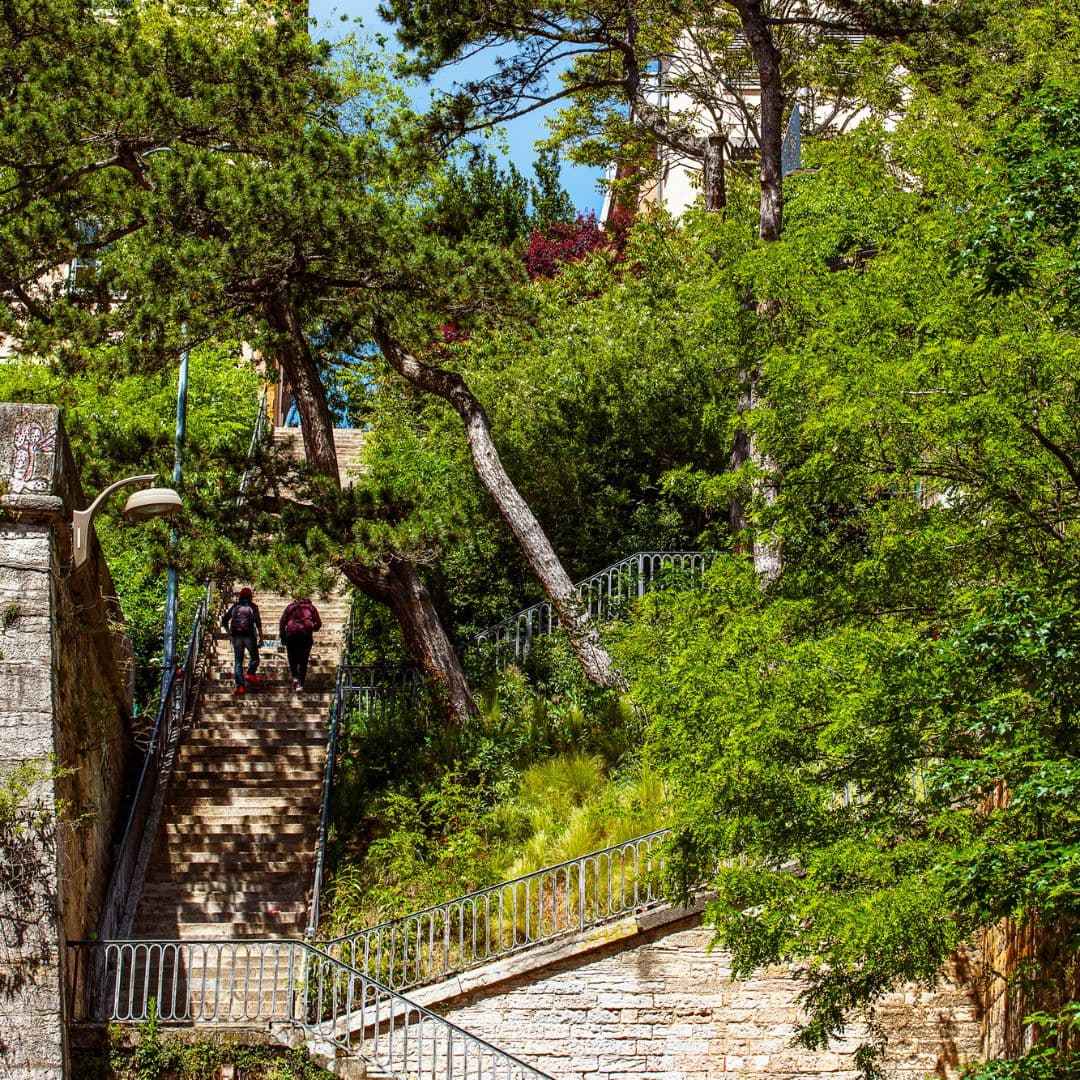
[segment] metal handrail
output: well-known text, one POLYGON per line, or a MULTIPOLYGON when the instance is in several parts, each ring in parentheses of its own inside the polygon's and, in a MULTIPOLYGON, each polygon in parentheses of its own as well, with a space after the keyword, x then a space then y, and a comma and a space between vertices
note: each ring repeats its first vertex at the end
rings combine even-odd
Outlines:
POLYGON ((306 1020, 301 1025, 309 1037, 324 1040, 351 1054, 376 1063, 397 1080, 433 1080, 465 1076, 473 1080, 526 1080, 550 1080, 547 1074, 398 993, 356 968, 332 957, 321 949, 308 946, 309 967, 305 989, 306 1020))
POLYGON ((254 464, 257 452, 267 428, 267 416, 268 386, 264 385, 259 402, 257 414, 245 460, 246 464, 244 472, 241 477, 236 504, 238 508, 242 506, 246 500, 246 494, 254 472, 254 464))
POLYGON ((368 665, 353 665, 348 662, 355 634, 355 621, 351 611, 335 680, 334 696, 331 704, 326 761, 324 769, 319 826, 316 843, 315 863, 308 921, 304 937, 310 941, 317 933, 321 910, 321 895, 326 867, 326 853, 329 836, 334 781, 342 717, 357 705, 369 718, 403 692, 412 693, 419 689, 421 678, 414 669, 382 664, 368 665))
MULTIPOLYGON (((664 573, 678 571, 700 578, 716 558, 716 553, 711 551, 645 551, 635 553, 608 566, 578 583, 575 588, 590 618, 605 620, 616 616, 633 600, 642 596, 664 573)), ((558 628, 558 618, 550 601, 543 600, 474 635, 468 643, 474 647, 493 644, 500 660, 504 649, 512 644, 514 661, 521 661, 527 656, 536 637, 548 634, 558 628)))
POLYGON ((209 582, 195 614, 182 665, 167 673, 166 688, 158 707, 120 842, 99 925, 101 937, 110 937, 128 930, 133 919, 138 890, 135 885, 146 845, 147 825, 151 822, 153 805, 162 781, 172 765, 182 723, 191 699, 213 593, 209 582))
POLYGON ((551 1080, 543 1072, 392 990, 372 977, 308 943, 293 939, 122 940, 69 942, 68 987, 69 1014, 78 1022, 142 1023, 154 1016, 164 1024, 279 1025, 301 1029, 309 1037, 379 1066, 398 1080, 452 1080, 455 1076, 478 1080, 551 1080))
POLYGON ((341 658, 335 680, 335 690, 331 706, 326 759, 323 778, 319 825, 316 843, 315 861, 308 922, 305 933, 307 939, 313 939, 318 930, 322 885, 325 872, 326 852, 329 833, 333 786, 338 740, 338 724, 342 706, 344 677, 352 640, 353 622, 351 613, 342 648, 341 658))
POLYGON ((573 932, 578 932, 665 903, 661 882, 664 865, 664 843, 672 830, 661 829, 455 898, 360 931, 333 938, 320 944, 330 955, 373 976, 398 991, 434 982, 573 932))

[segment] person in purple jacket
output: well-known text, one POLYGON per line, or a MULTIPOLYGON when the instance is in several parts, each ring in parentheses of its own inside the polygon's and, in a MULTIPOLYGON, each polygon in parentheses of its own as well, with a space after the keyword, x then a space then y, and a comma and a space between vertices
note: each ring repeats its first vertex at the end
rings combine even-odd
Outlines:
POLYGON ((283 611, 279 625, 280 636, 285 645, 292 682, 293 691, 303 691, 309 660, 313 644, 313 636, 321 627, 321 618, 315 605, 307 598, 296 598, 283 611))

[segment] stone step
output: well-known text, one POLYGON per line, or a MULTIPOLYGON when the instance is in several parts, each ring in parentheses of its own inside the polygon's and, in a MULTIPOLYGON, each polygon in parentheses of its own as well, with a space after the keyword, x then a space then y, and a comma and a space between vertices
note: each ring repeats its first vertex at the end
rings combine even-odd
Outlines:
POLYGON ((293 720, 296 724, 329 724, 331 701, 328 694, 326 700, 309 703, 300 695, 293 695, 291 691, 280 695, 269 694, 261 691, 249 691, 243 696, 222 695, 219 701, 208 700, 197 714, 191 730, 195 732, 205 724, 211 722, 240 724, 248 718, 278 717, 283 721, 293 720))
POLYGON ((297 936, 306 928, 306 913, 284 914, 279 916, 255 915, 230 919, 225 918, 176 921, 167 919, 142 922, 137 920, 136 931, 138 936, 163 940, 216 940, 223 937, 236 938, 271 938, 297 936))
POLYGON ((203 742, 185 747, 186 753, 181 753, 180 762, 206 762, 216 767, 226 767, 246 761, 277 762, 284 772, 295 767, 320 766, 325 755, 325 739, 314 739, 298 742, 288 738, 280 740, 276 743, 264 742, 253 743, 222 738, 216 741, 203 742))
POLYGON ((177 836, 196 847, 193 841, 197 838, 213 838, 224 844, 230 840, 243 840, 258 836, 303 837, 314 833, 317 828, 317 821, 312 822, 306 819, 302 821, 277 823, 272 821, 252 823, 249 827, 235 828, 226 823, 206 823, 197 825, 167 821, 164 827, 164 835, 169 838, 177 836))
POLYGON ((276 906, 280 903, 306 903, 307 887, 294 876, 291 882, 276 878, 269 878, 263 881, 250 881, 240 884, 219 884, 206 881, 201 882, 185 881, 146 883, 143 890, 143 896, 157 898, 169 904, 195 902, 222 905, 226 911, 231 903, 236 911, 248 910, 244 905, 255 903, 261 906, 269 902, 276 906))
POLYGON ((284 815, 273 812, 262 814, 236 814, 225 812, 214 814, 209 812, 196 814, 176 813, 170 815, 170 820, 177 825, 199 828, 206 826, 226 826, 236 831, 254 829, 263 825, 270 827, 288 825, 305 825, 311 820, 312 814, 292 814, 284 815))
POLYGON ((236 738, 225 732, 209 732, 200 735, 197 742, 191 739, 185 748, 186 753, 180 760, 216 760, 219 755, 251 754, 265 758, 293 760, 303 754, 320 765, 325 761, 326 736, 319 732, 301 736, 295 733, 276 738, 277 733, 270 729, 236 738))
POLYGON ((192 730, 193 735, 209 730, 232 731, 242 732, 256 729, 303 734, 312 734, 322 731, 324 739, 329 725, 329 717, 320 710, 318 714, 312 715, 303 711, 271 704, 260 705, 249 698, 238 705, 234 711, 215 712, 199 718, 192 730))
POLYGON ((237 877, 221 877, 225 873, 242 877, 251 874, 260 874, 272 880, 295 880, 299 874, 307 873, 311 868, 296 855, 291 858, 257 858, 251 853, 242 857, 230 852, 225 858, 221 851, 209 850, 204 852, 186 852, 183 857, 174 855, 167 858, 160 856, 151 861, 148 871, 147 884, 160 883, 165 884, 179 876, 192 881, 223 882, 227 885, 234 883, 237 877))
MULTIPOLYGON (((175 797, 179 799, 194 797, 204 797, 217 798, 224 802, 230 791, 240 788, 251 793, 269 794, 279 791, 296 791, 310 788, 311 781, 282 781, 275 777, 269 778, 254 778, 250 780, 213 781, 193 779, 185 781, 183 785, 176 788, 175 797)), ((311 822, 311 827, 315 829, 315 822, 311 822)))
MULTIPOLYGON (((300 885, 295 865, 283 864, 286 868, 273 871, 253 862, 251 870, 245 871, 236 868, 230 859, 227 867, 194 864, 185 871, 182 880, 184 890, 191 893, 206 892, 218 893, 239 892, 266 892, 277 889, 283 897, 288 895, 288 890, 300 885), (228 876, 222 876, 225 869, 229 871, 228 876)), ((144 887, 143 895, 157 895, 153 890, 159 890, 166 893, 178 884, 164 869, 159 873, 152 863, 152 873, 144 887)))
POLYGON ((238 793, 225 798, 199 795, 183 796, 171 799, 168 804, 176 809, 195 811, 201 808, 213 810, 227 807, 243 811, 268 811, 299 812, 313 809, 317 811, 321 804, 320 794, 313 791, 291 795, 238 793))
POLYGON ((300 918, 305 914, 308 906, 306 893, 294 890, 274 896, 267 891, 252 891, 230 890, 216 892, 185 889, 171 894, 167 894, 167 886, 163 884, 160 890, 155 892, 156 886, 147 886, 142 893, 147 903, 151 903, 158 916, 159 924, 179 915, 188 920, 193 916, 202 921, 231 921, 237 917, 251 915, 276 919, 281 917, 300 918))
MULTIPOLYGON (((178 782, 175 791, 188 784, 213 782, 226 787, 233 782, 242 787, 263 786, 277 778, 283 784, 282 795, 292 798, 299 794, 296 788, 311 785, 313 796, 315 787, 322 787, 311 782, 321 780, 325 761, 325 753, 317 760, 280 762, 273 753, 259 751, 240 761, 227 761, 207 756, 183 758, 178 762, 174 779, 178 782)), ((237 793, 245 797, 270 795, 272 791, 243 791, 237 793)))
POLYGON ((286 866, 293 875, 307 874, 315 854, 305 839, 299 847, 271 842, 272 838, 267 836, 265 846, 252 842, 250 837, 223 840, 219 837, 197 838, 197 842, 180 850, 171 849, 166 845, 160 847, 153 861, 154 865, 162 867, 161 874, 172 874, 183 867, 190 866, 209 867, 221 872, 235 865, 246 873, 260 864, 277 871, 286 866), (200 846, 203 840, 214 841, 200 846))
POLYGON ((245 695, 240 699, 233 693, 236 685, 231 669, 226 673, 222 673, 220 677, 208 680, 203 692, 204 696, 203 708, 215 706, 228 708, 243 702, 264 699, 297 708, 327 710, 336 690, 336 673, 328 671, 324 674, 309 671, 303 691, 293 690, 291 678, 284 673, 278 678, 268 677, 259 683, 249 684, 245 695))

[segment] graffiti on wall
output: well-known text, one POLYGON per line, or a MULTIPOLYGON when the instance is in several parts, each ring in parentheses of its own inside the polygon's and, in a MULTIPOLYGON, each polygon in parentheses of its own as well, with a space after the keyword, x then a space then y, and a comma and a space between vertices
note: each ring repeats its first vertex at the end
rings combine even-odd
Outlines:
POLYGON ((53 479, 56 442, 56 431, 47 412, 31 406, 17 409, 4 426, 8 433, 8 445, 4 447, 7 462, 5 486, 9 494, 42 493, 50 491, 53 479))

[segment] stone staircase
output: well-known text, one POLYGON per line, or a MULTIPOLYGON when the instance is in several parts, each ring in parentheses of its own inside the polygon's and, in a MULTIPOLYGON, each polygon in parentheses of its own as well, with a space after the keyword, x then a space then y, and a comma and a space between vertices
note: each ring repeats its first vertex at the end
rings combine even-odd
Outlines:
MULTIPOLYGON (((305 692, 296 695, 291 689, 285 651, 280 644, 261 649, 262 686, 239 698, 233 696, 232 644, 216 623, 211 663, 189 731, 181 744, 135 917, 134 934, 137 938, 191 940, 196 939, 301 936, 305 930, 319 821, 329 717, 336 671, 349 616, 349 602, 343 590, 315 599, 324 623, 316 637, 305 692)), ((276 641, 280 616, 290 597, 256 592, 266 638, 276 641)), ((363 440, 362 432, 342 431, 337 438, 343 474, 355 464, 363 440)), ((292 442, 298 433, 276 430, 275 441, 292 442)))
MULTIPOLYGON (((360 456, 365 438, 365 432, 353 429, 337 429, 335 433, 335 446, 338 454, 339 474, 342 485, 347 487, 351 482, 351 475, 360 456)), ((304 456, 302 433, 298 428, 277 428, 274 432, 274 443, 292 457, 299 459, 304 456)))

